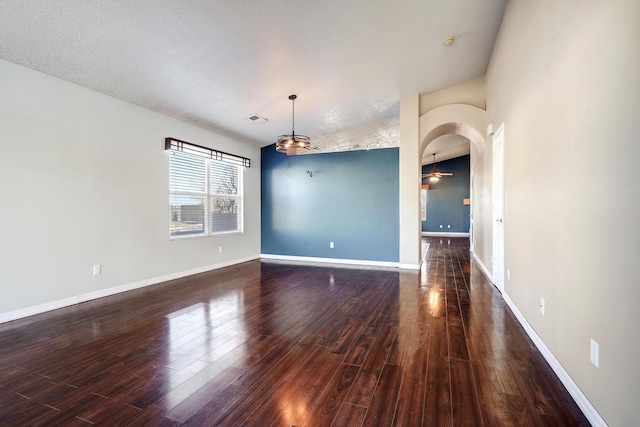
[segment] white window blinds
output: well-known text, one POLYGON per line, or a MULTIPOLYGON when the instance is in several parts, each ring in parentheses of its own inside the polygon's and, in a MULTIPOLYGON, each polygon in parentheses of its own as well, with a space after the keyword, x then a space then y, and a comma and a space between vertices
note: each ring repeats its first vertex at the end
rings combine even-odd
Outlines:
POLYGON ((180 151, 170 151, 170 234, 172 238, 199 235, 206 235, 220 233, 243 232, 243 199, 242 178, 243 166, 190 154, 180 151))

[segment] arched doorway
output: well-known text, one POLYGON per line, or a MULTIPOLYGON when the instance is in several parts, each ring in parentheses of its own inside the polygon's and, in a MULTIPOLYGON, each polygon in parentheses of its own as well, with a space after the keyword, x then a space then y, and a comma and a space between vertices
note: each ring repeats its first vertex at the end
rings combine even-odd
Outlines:
POLYGON ((467 140, 469 145, 469 153, 471 157, 470 178, 470 218, 469 237, 472 250, 474 244, 473 207, 473 178, 473 166, 475 158, 479 158, 485 148, 485 139, 481 130, 486 126, 485 110, 474 106, 463 104, 450 104, 433 109, 420 117, 420 136, 419 153, 420 159, 426 154, 432 154, 434 145, 452 135, 456 135, 467 140))

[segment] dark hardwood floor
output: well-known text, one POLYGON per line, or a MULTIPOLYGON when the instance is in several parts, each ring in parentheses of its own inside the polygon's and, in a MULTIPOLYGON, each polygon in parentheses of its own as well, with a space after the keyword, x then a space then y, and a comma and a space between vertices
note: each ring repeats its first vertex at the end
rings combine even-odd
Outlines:
POLYGON ((0 325, 0 426, 68 425, 199 426, 561 426, 590 425, 524 332, 497 292, 470 257, 467 239, 428 238, 430 246, 422 272, 260 262, 250 262, 106 298, 0 325))

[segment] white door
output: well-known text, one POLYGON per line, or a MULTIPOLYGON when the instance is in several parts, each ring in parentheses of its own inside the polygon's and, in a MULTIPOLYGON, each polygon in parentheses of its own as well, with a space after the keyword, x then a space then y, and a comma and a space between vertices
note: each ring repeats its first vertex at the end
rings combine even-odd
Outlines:
POLYGON ((469 213, 470 221, 469 237, 470 239, 470 251, 474 253, 474 237, 473 214, 473 203, 472 203, 474 195, 473 196, 474 171, 472 167, 470 170, 470 188, 469 195, 471 204, 470 205, 470 215, 469 213))
POLYGON ((493 135, 493 174, 492 178, 493 184, 493 255, 492 259, 493 263, 493 276, 494 282, 499 291, 503 293, 504 287, 504 122, 493 135))

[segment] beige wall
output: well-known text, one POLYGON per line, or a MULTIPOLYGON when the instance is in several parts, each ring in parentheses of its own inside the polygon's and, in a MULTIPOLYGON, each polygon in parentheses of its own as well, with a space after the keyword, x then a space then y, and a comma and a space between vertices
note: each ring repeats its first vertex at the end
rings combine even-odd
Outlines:
MULTIPOLYGON (((514 0, 509 2, 487 74, 487 120, 496 124, 505 123, 506 186, 505 205, 505 268, 511 271, 511 280, 505 282, 505 292, 607 423, 613 426, 637 425, 640 415, 637 393, 640 388, 640 264, 637 259, 640 252, 640 181, 638 171, 640 155, 640 3, 636 0, 594 1, 514 0), (600 368, 589 362, 591 338, 600 344, 600 368), (547 302, 544 317, 538 310, 540 296, 547 302)), ((483 182, 490 176, 490 157, 485 156, 483 182)), ((481 258, 490 267, 490 253, 483 250, 481 258)), ((482 190, 490 192, 489 180, 482 190)))
POLYGON ((482 76, 442 90, 420 94, 420 117, 428 112, 438 107, 451 104, 464 104, 474 106, 484 110, 486 106, 485 87, 485 77, 482 76))
POLYGON ((56 307, 58 303, 75 303, 89 295, 103 295, 112 289, 177 274, 260 256, 260 149, 26 68, 0 60, 0 126, 3 138, 0 172, 1 193, 0 204, 0 321, 56 307), (164 137, 174 137, 251 158, 253 166, 244 171, 245 207, 245 233, 169 241, 169 198, 168 154, 164 150, 164 137), (92 276, 93 264, 102 264, 102 275, 92 276))
POLYGON ((400 199, 399 203, 400 211, 399 255, 401 268, 418 269, 420 260, 420 207, 419 203, 421 175, 420 165, 421 158, 418 152, 419 142, 419 96, 416 94, 405 97, 401 101, 400 126, 400 133, 399 186, 400 199))

